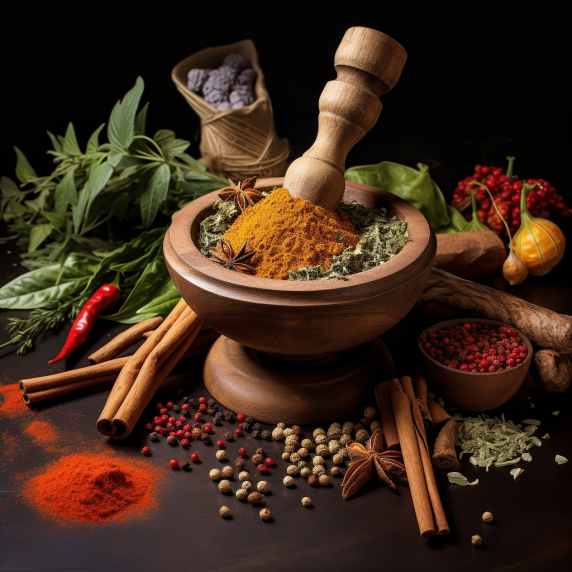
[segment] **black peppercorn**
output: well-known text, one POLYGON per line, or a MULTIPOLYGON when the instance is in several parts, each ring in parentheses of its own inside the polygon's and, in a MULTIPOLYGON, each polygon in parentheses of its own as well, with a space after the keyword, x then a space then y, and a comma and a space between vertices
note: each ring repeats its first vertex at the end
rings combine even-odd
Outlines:
POLYGON ((215 418, 217 417, 213 418, 213 423, 217 426, 221 426, 222 424, 222 422, 220 418, 215 418))
POLYGON ((264 439, 270 439, 271 435, 272 435, 271 431, 267 430, 263 430, 261 433, 261 438, 264 439))
POLYGON ((233 434, 229 432, 226 432, 224 435, 225 439, 228 441, 232 441, 233 439, 233 434))
POLYGON ((243 471, 246 465, 246 460, 243 456, 238 456, 234 462, 235 473, 239 473, 243 471))
POLYGON ((252 435, 255 439, 259 439, 260 437, 260 431, 256 430, 254 430, 252 431, 252 435))
POLYGON ((202 424, 198 423, 194 423, 193 425, 193 429, 194 428, 202 429, 202 424))
POLYGON ((258 466, 260 464, 264 461, 264 457, 262 454, 258 454, 258 453, 252 456, 252 463, 258 466))
POLYGON ((206 411, 206 413, 209 415, 213 415, 214 417, 215 411, 215 410, 211 408, 208 408, 206 411))
POLYGON ((233 414, 231 411, 226 410, 223 414, 226 421, 230 421, 233 420, 233 414))
POLYGON ((218 410, 218 406, 215 404, 212 405, 208 407, 212 408, 216 413, 218 410))
POLYGON ((371 421, 371 420, 368 419, 364 417, 365 418, 360 419, 360 424, 364 426, 366 428, 370 425, 371 421))
POLYGON ((252 417, 248 416, 247 416, 244 421, 247 423, 251 424, 255 421, 254 420, 252 417))
POLYGON ((158 433, 154 432, 150 433, 150 440, 153 441, 157 441, 158 439, 158 433))
POLYGON ((209 398, 207 401, 207 405, 211 406, 210 407, 214 406, 216 402, 213 398, 209 398))
POLYGON ((167 441, 169 444, 173 444, 177 443, 177 439, 176 436, 172 435, 170 435, 167 437, 167 441))
POLYGON ((354 432, 356 433, 360 430, 364 428, 362 424, 360 423, 356 423, 358 424, 354 425, 354 432))
POLYGON ((185 397, 182 398, 182 403, 187 403, 189 399, 186 395, 185 397))
POLYGON ((252 426, 253 431, 260 431, 261 429, 261 424, 259 423, 254 423, 252 426))
POLYGON ((200 439, 204 442, 208 440, 209 438, 209 437, 208 433, 204 432, 202 433, 201 434, 200 439))
POLYGON ((181 411, 181 406, 177 404, 175 404, 174 406, 173 404, 172 410, 178 413, 179 412, 181 411))
POLYGON ((242 426, 243 431, 250 431, 250 424, 245 421, 242 426))
POLYGON ((180 461, 179 465, 181 469, 189 469, 190 465, 190 462, 186 460, 182 460, 184 461, 180 461))
POLYGON ((261 447, 259 448, 257 448, 255 452, 257 453, 255 454, 259 454, 265 456, 266 456, 265 450, 261 447))
POLYGON ((192 398, 188 400, 190 401, 189 402, 194 409, 198 411, 199 407, 199 404, 197 400, 193 398, 192 398))

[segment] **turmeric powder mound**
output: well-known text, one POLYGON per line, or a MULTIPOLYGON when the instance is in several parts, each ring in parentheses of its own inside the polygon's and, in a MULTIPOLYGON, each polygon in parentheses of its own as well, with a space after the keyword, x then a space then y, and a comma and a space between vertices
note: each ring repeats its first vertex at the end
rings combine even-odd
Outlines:
POLYGON ((256 254, 249 263, 256 268, 256 276, 275 279, 288 279, 288 270, 296 270, 303 267, 322 265, 327 268, 332 256, 342 253, 346 248, 355 246, 359 240, 355 235, 355 228, 345 213, 338 211, 333 213, 300 198, 291 196, 286 188, 276 190, 255 205, 248 208, 241 214, 224 235, 223 239, 230 243, 236 252, 248 238, 247 251, 256 250, 256 254))

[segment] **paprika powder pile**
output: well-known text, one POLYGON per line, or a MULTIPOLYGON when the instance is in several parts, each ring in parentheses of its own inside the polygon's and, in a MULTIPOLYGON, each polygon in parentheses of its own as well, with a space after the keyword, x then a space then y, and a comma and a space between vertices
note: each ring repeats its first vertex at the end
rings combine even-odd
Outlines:
POLYGON ((0 414, 9 416, 13 416, 21 414, 25 412, 31 412, 24 402, 18 384, 11 384, 4 386, 0 386, 0 414))
POLYGON ((276 190, 256 204, 245 209, 223 236, 236 252, 248 239, 247 250, 256 252, 249 264, 255 267, 255 276, 276 279, 288 279, 288 271, 306 267, 322 265, 327 268, 331 257, 357 244, 358 239, 355 235, 355 228, 345 212, 338 210, 333 213, 300 198, 291 196, 286 188, 276 190))
POLYGON ((155 498, 153 485, 157 482, 157 475, 155 470, 147 464, 115 458, 107 454, 73 454, 59 459, 42 474, 28 481, 25 488, 25 498, 40 511, 53 517, 85 523, 96 523, 119 519, 139 513, 154 506, 155 498))
POLYGON ((35 421, 28 425, 23 432, 29 435, 39 444, 54 443, 58 439, 58 434, 53 426, 48 421, 35 421))

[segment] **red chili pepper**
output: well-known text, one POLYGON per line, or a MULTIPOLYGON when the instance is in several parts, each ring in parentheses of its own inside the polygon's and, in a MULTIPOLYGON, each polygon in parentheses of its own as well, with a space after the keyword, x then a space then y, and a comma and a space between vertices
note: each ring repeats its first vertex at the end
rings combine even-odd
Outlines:
POLYGON ((117 287, 109 284, 105 284, 99 288, 83 307, 76 318, 69 332, 66 342, 59 355, 54 359, 47 362, 50 364, 56 363, 71 354, 85 342, 94 324, 98 318, 101 312, 108 310, 115 306, 121 297, 120 292, 117 287))

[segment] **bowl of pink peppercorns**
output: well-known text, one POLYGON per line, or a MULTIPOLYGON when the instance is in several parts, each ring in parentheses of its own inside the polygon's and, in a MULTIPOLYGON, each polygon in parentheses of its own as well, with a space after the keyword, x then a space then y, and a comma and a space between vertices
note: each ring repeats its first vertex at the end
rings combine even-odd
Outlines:
POLYGON ((474 411, 487 411, 503 405, 517 392, 526 377, 532 358, 533 350, 530 341, 519 331, 514 328, 495 321, 479 319, 457 319, 439 323, 424 331, 419 338, 418 343, 423 359, 423 368, 427 378, 446 402, 465 410, 474 411))

